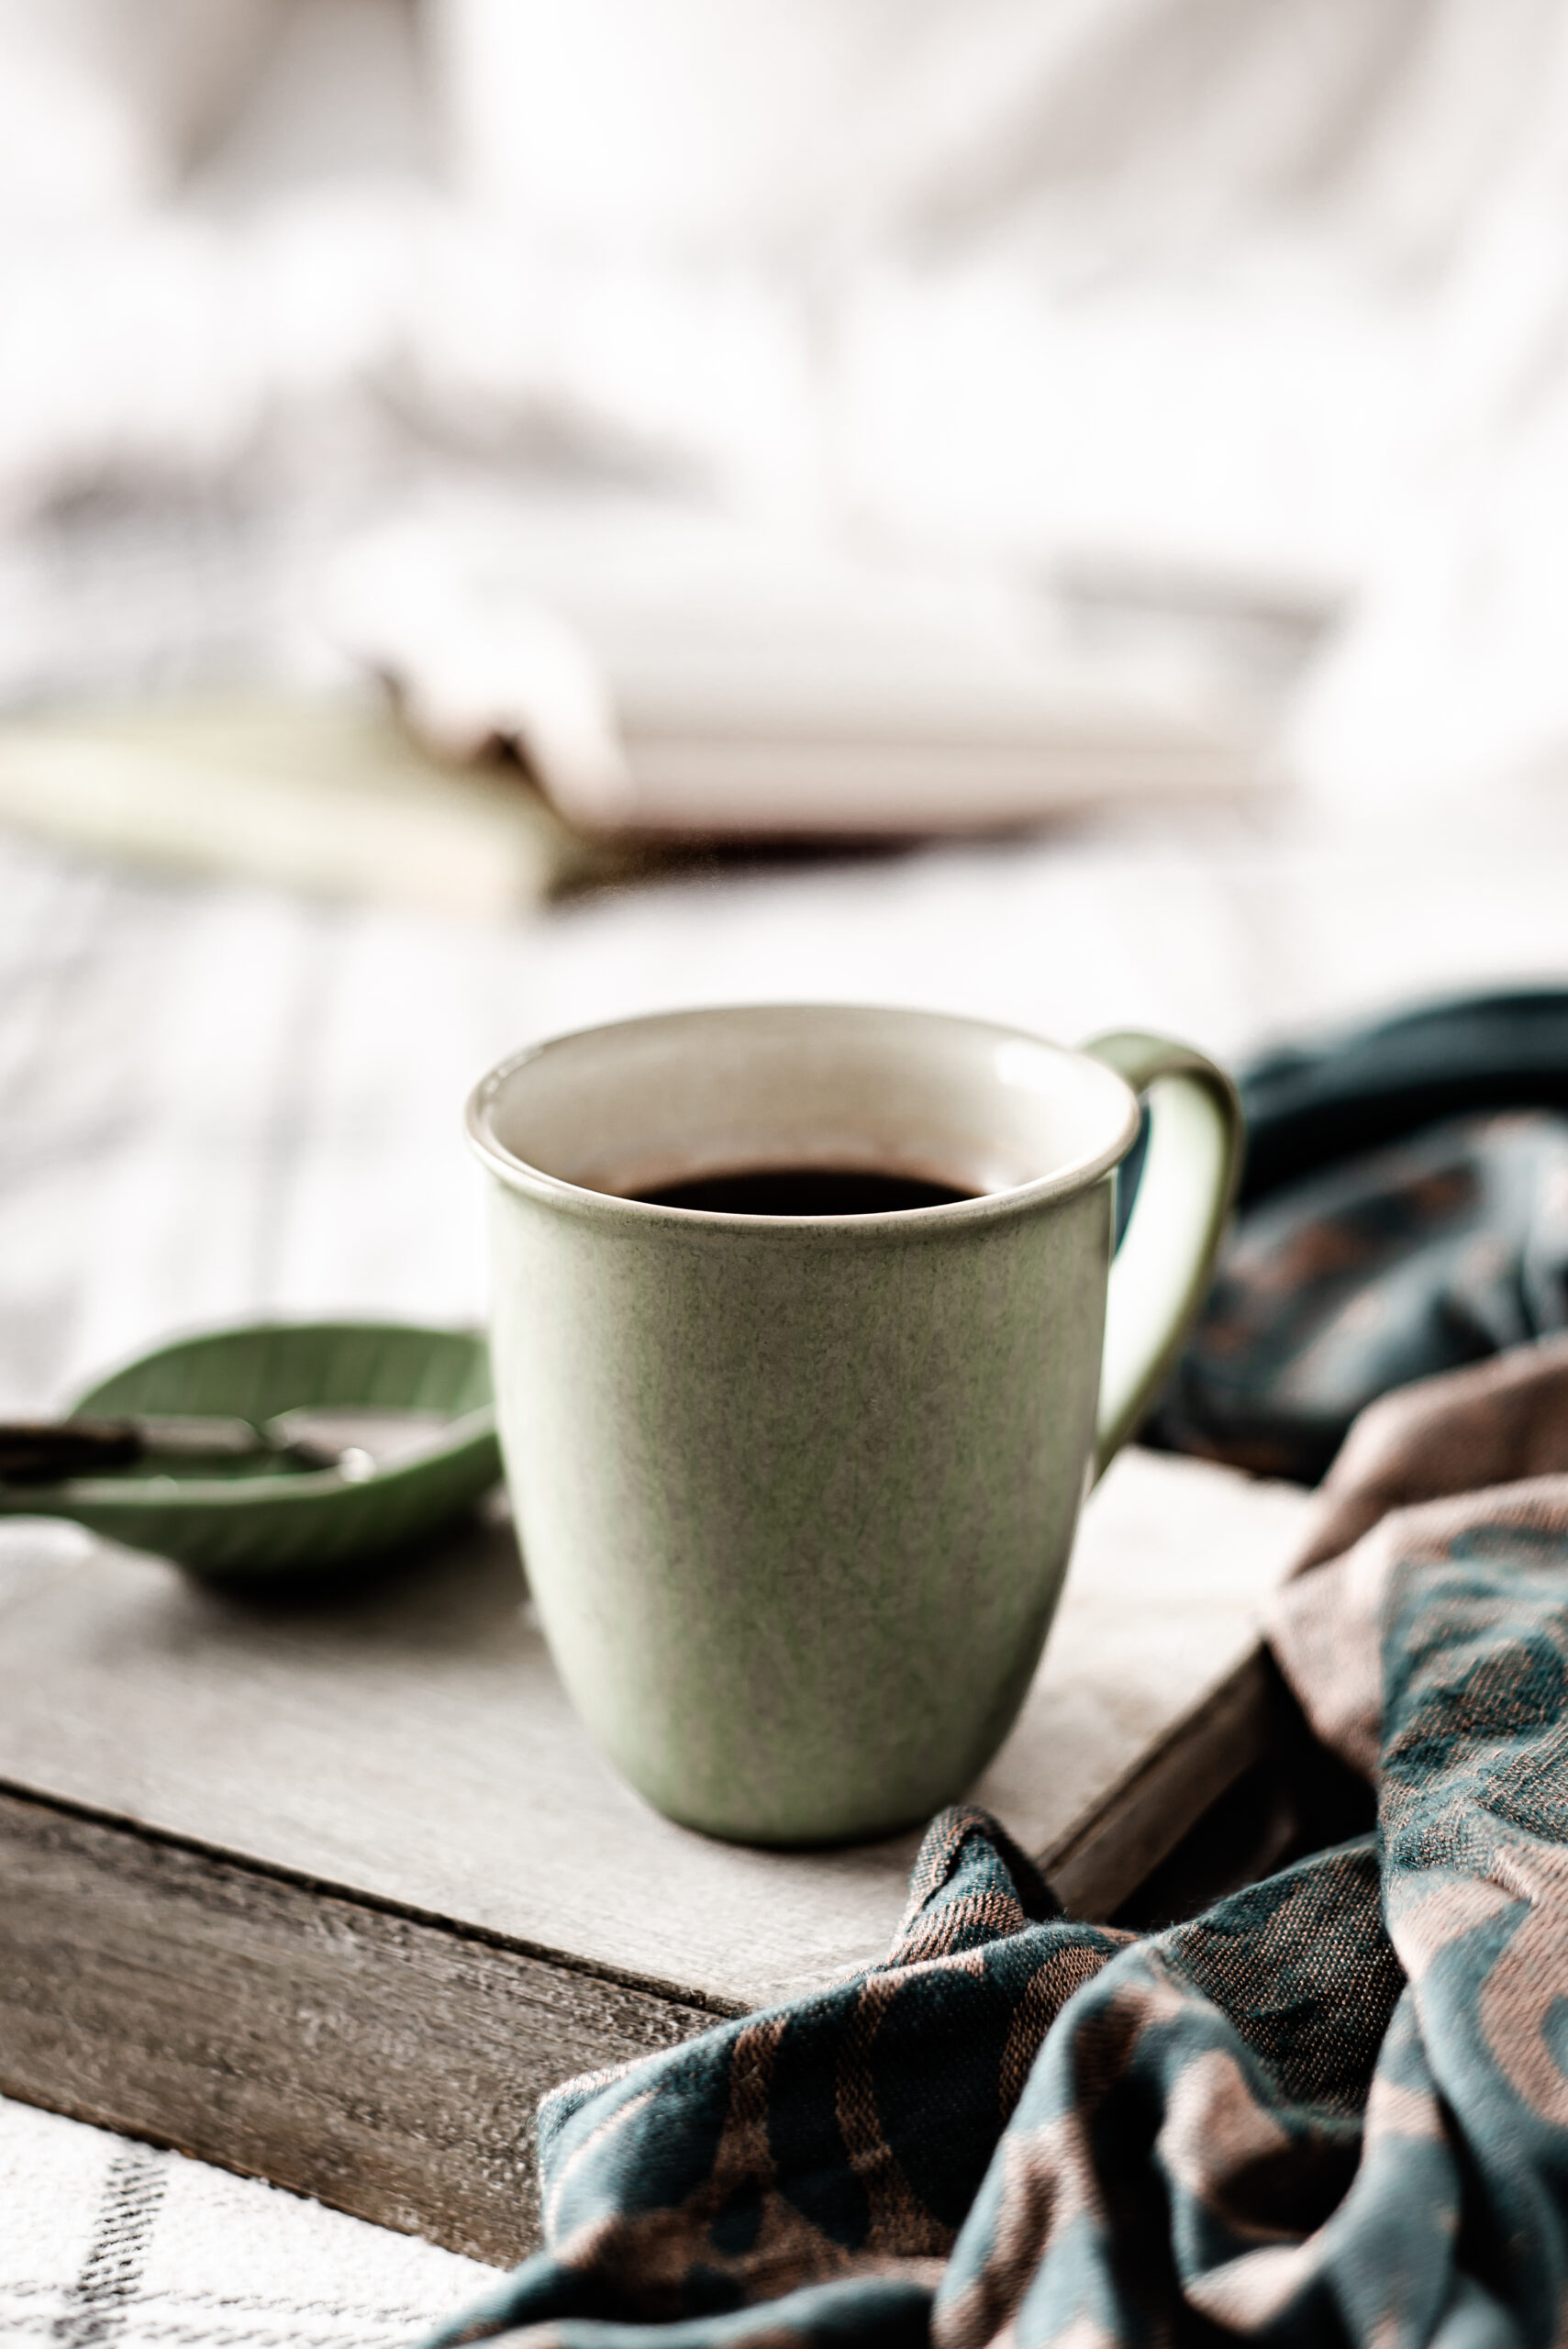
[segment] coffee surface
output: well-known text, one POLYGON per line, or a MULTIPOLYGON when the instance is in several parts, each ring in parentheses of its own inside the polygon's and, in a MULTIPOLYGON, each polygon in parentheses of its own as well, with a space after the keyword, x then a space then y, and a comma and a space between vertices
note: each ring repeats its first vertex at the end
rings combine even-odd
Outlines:
POLYGON ((860 1167, 779 1166, 710 1174, 634 1195, 648 1204, 717 1212, 773 1217, 821 1217, 881 1214, 947 1205, 975 1197, 979 1194, 895 1172, 860 1167))

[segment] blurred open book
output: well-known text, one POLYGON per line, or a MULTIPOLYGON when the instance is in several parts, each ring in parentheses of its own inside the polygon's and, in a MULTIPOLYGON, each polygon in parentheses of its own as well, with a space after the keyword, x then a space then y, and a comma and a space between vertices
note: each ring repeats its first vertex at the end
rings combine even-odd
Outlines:
POLYGON ((1047 600, 986 579, 885 568, 655 508, 569 504, 484 520, 413 519, 381 530, 340 561, 328 591, 328 626, 344 650, 394 683, 411 727, 446 757, 471 758, 499 740, 513 747, 562 816, 591 834, 718 839, 946 834, 1018 827, 1117 800, 1248 791, 1260 777, 1260 713, 1235 679, 1194 658, 1095 656, 1065 639, 1047 600))
POLYGON ((1070 640, 1046 601, 983 579, 912 574, 792 547, 725 525, 645 507, 567 501, 480 522, 452 515, 386 527, 338 556, 325 583, 324 624, 358 673, 335 697, 214 694, 0 719, 0 818, 105 853, 462 914, 505 917, 568 886, 631 874, 673 842, 906 838, 1019 828, 1117 801, 1249 791, 1260 776, 1261 702, 1225 665, 1143 644, 1107 656, 1070 640))
POLYGON ((0 820, 93 852, 167 869, 231 875, 321 895, 369 898, 452 916, 506 917, 595 872, 604 856, 563 827, 517 774, 496 767, 456 774, 431 760, 372 696, 296 698, 250 694, 82 709, 0 721, 0 820))

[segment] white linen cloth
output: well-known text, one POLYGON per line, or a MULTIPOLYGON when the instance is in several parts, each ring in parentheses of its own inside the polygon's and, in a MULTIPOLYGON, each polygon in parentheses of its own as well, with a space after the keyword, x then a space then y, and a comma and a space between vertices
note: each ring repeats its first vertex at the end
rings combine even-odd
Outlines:
MULTIPOLYGON (((345 1311, 468 1321, 484 1309, 483 1194, 460 1130, 466 1088, 502 1052, 555 1031, 701 1000, 875 1000, 972 1012, 1074 1041, 1110 1026, 1159 1024, 1227 1054, 1272 1028, 1359 1010, 1429 987, 1563 974, 1561 841, 1434 831, 1374 849, 1231 819, 1104 828, 1041 843, 930 851, 896 859, 667 882, 552 910, 528 927, 462 923, 115 872, 0 833, 0 1409, 27 1412, 65 1402, 85 1379, 183 1327, 257 1315, 345 1311)), ((0 2341, 257 2349, 404 2341, 473 2296, 468 2265, 284 2196, 17 2106, 0 2103, 0 2341)), ((0 1590, 12 1560, 36 1567, 36 1532, 12 1545, 0 1527, 0 1590)))
POLYGON ((1554 618, 1568 596, 1568 264, 1559 229, 1568 152, 1568 9, 1562 0, 78 0, 0 6, 0 688, 63 690, 85 665, 131 683, 253 649, 308 667, 304 585, 326 544, 421 481, 547 475, 673 487, 764 527, 1076 586, 1341 617, 1286 729, 1291 757, 1320 791, 1407 807, 1492 788, 1556 792, 1568 751, 1568 685, 1554 618))
POLYGON ((464 1097, 487 1066, 524 1044, 598 1022, 698 1003, 819 1000, 928 1007, 1009 1023, 1072 1043, 1113 1027, 1158 1026, 1231 1059, 1270 1034, 1451 988, 1564 976, 1563 836, 1433 828, 1417 839, 1373 844, 1232 816, 1108 823, 1039 841, 948 847, 833 863, 684 874, 568 902, 523 925, 482 923, 119 872, 0 833, 0 1410, 50 1409, 118 1361, 184 1328, 268 1314, 364 1313, 462 1324, 485 1310, 484 1190, 462 1131, 464 1097))
MULTIPOLYGON (((241 1313, 336 1308, 467 1317, 482 1297, 478 1193, 457 1131, 462 1092, 490 1058, 534 1035, 673 1002, 796 994, 944 1004, 1065 1035, 1155 1019, 1225 1052, 1269 1028, 1441 985, 1562 973, 1561 835, 1541 846, 1499 816, 1502 795, 1560 802, 1568 746, 1568 673, 1556 635, 1568 598, 1568 253, 1560 230, 1568 140, 1568 6, 1561 0, 0 0, 0 696, 147 685, 231 664, 317 674, 306 591, 324 554, 420 482, 544 476, 674 488, 751 522, 1088 591, 1340 623, 1294 713, 1295 756, 1328 796, 1387 799, 1400 831, 1359 846, 1226 824, 668 888, 550 918, 535 938, 125 879, 9 841, 0 845, 0 1392, 35 1408, 172 1326, 241 1313), (1446 831, 1423 813, 1437 787, 1485 801, 1485 826, 1446 831)), ((0 2321, 17 2340, 401 2341, 470 2293, 468 2263, 76 2124, 0 2103, 0 2321)))
POLYGON ((62 2349, 402 2349, 485 2287, 494 2270, 249 2179, 0 2098, 0 2342, 8 2349, 49 2342, 62 2349))

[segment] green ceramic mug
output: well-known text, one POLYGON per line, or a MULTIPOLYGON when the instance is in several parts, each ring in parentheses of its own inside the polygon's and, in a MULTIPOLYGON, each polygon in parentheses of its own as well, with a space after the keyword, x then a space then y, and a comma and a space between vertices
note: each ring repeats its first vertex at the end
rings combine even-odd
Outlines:
POLYGON ((1078 1052, 989 1023, 911 1011, 771 1006, 673 1013, 574 1034, 517 1054, 481 1083, 469 1104, 470 1132, 492 1175, 493 1366, 504 1455, 530 1587, 558 1668, 590 1731, 629 1781, 671 1818, 726 1838, 776 1844, 835 1842, 890 1833, 963 1793, 1006 1737, 1034 1673, 1063 1581, 1083 1496, 1152 1399, 1205 1289, 1236 1174, 1242 1121, 1230 1081, 1197 1052, 1151 1035, 1112 1035, 1078 1052), (648 1203, 641 1196, 700 1177, 780 1167, 857 1168, 935 1181, 973 1197, 907 1211, 762 1216, 648 1203), (1115 1170, 1135 1141, 1141 1091, 1151 1090, 1151 1141, 1134 1212, 1113 1264, 1115 1170))

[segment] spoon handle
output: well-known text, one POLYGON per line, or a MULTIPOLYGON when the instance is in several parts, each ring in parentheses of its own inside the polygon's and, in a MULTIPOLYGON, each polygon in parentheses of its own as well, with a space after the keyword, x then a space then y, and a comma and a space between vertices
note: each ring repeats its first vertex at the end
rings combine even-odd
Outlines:
POLYGON ((0 1483, 32 1484, 50 1482, 155 1459, 206 1464, 269 1458, 297 1469, 318 1470, 338 1465, 339 1451, 290 1432, 273 1433, 239 1418, 143 1415, 136 1417, 90 1418, 0 1423, 0 1483))
POLYGON ((128 1419, 103 1418, 54 1421, 15 1421, 0 1423, 0 1482, 45 1483, 85 1473, 131 1464, 142 1456, 143 1442, 135 1422, 128 1419))

